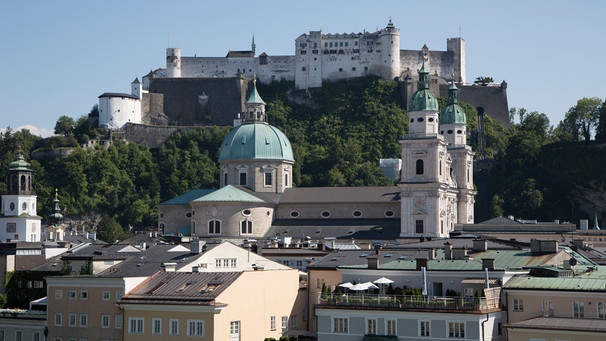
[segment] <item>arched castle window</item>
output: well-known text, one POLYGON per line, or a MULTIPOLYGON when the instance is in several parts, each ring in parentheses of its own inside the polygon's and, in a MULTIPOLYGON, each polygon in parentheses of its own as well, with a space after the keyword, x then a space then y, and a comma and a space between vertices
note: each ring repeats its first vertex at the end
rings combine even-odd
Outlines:
POLYGON ((208 221, 208 234, 220 234, 221 232, 221 221, 215 219, 208 221))
POLYGON ((21 176, 20 187, 21 191, 25 191, 26 189, 26 179, 25 175, 23 175, 21 176))
POLYGON ((420 160, 420 159, 416 161, 416 173, 417 175, 421 175, 424 174, 424 164, 423 160, 420 160))

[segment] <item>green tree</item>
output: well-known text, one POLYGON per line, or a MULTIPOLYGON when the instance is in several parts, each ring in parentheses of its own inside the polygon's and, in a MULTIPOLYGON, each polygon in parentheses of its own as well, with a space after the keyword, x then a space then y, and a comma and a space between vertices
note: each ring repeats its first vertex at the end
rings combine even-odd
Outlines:
POLYGON ((594 133, 599 124, 600 113, 602 108, 603 103, 601 99, 595 97, 591 98, 583 98, 577 101, 577 104, 569 109, 565 116, 564 120, 559 123, 561 127, 572 135, 574 140, 578 141, 580 140, 589 141, 594 133))
POLYGON ((493 78, 492 77, 480 76, 482 77, 477 77, 475 81, 474 80, 474 84, 479 84, 485 86, 493 82, 493 78))
POLYGON ((97 227, 98 238, 108 243, 112 244, 118 241, 125 239, 126 234, 120 224, 113 218, 108 216, 101 217, 101 219, 97 227))
POLYGON ((61 116, 60 116, 56 123, 54 128, 54 132, 56 135, 71 136, 73 135, 75 127, 76 127, 76 123, 73 118, 63 115, 61 116))

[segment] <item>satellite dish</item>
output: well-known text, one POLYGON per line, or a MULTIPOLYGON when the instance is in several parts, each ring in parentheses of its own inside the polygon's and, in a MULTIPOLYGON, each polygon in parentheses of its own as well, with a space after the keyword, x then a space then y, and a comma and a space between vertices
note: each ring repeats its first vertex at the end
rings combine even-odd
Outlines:
POLYGON ((577 263, 577 262, 576 258, 571 258, 570 260, 569 258, 569 263, 571 266, 575 266, 577 263))

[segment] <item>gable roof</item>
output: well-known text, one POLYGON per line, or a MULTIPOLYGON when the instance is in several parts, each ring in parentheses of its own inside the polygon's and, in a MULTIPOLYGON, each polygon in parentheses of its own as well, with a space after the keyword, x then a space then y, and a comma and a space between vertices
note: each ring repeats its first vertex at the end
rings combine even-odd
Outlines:
POLYGON ((118 304, 132 303, 147 304, 165 304, 188 305, 220 305, 215 300, 221 293, 240 277, 242 272, 197 273, 173 272, 166 272, 160 271, 140 284, 119 300, 118 304))
POLYGON ((190 202, 250 202, 265 203, 265 201, 261 199, 238 188, 231 185, 227 185, 227 186, 208 194, 193 200, 190 202))

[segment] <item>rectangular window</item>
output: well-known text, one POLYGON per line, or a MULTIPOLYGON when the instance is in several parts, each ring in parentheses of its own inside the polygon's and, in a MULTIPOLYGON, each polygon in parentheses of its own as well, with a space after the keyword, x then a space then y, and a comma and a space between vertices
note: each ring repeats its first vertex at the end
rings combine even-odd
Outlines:
POLYGON ((290 329, 292 330, 296 330, 297 328, 297 316, 295 315, 291 315, 289 321, 290 319, 290 329))
POLYGON ((448 333, 448 337, 451 338, 465 338, 465 324, 462 322, 449 322, 448 325, 449 330, 448 333))
POLYGON ((162 322, 160 318, 153 318, 152 321, 152 334, 156 335, 160 335, 161 333, 161 322, 162 322))
POLYGON ((513 305, 512 311, 523 311, 524 309, 523 304, 523 300, 521 299, 513 299, 513 305))
POLYGON ((169 322, 169 335, 179 335, 179 320, 175 319, 170 319, 169 322))
POLYGON ((130 317, 129 320, 129 326, 128 330, 129 334, 143 334, 144 332, 144 318, 136 317, 130 317))
POLYGON ((58 299, 62 299, 62 295, 63 297, 62 292, 63 294, 62 290, 55 290, 55 298, 58 299))
POLYGON ((73 327, 77 326, 77 315, 75 314, 68 314, 68 326, 73 327))
POLYGON ((86 291, 81 291, 80 294, 80 299, 83 300, 87 300, 88 298, 88 292, 86 291))
POLYGON ((77 292, 73 290, 69 291, 69 298, 72 299, 76 299, 77 297, 77 292))
POLYGON ((211 234, 220 234, 221 232, 221 222, 218 220, 210 220, 208 223, 208 233, 211 234))
POLYGON ((102 294, 102 300, 110 300, 111 296, 110 292, 108 291, 103 291, 102 294))
POLYGON ((387 320, 386 323, 386 327, 387 335, 397 335, 396 320, 387 320))
POLYGON ((273 185, 272 178, 272 173, 270 172, 265 172, 264 175, 264 186, 267 187, 271 187, 273 185))
POLYGON ((192 336, 203 337, 204 335, 204 321, 202 320, 188 320, 188 336, 192 336))
POLYGON ((336 333, 348 333, 348 318, 333 318, 333 332, 336 333))
POLYGON ((231 321, 230 324, 230 335, 231 337, 235 337, 239 336, 240 332, 240 321, 231 321))
POLYGON ((231 268, 235 268, 237 263, 236 260, 237 259, 230 259, 230 266, 231 268))
POLYGON ((597 302, 597 318, 600 319, 606 319, 606 302, 597 302))
POLYGON ((376 335, 377 333, 377 320, 375 319, 367 319, 366 334, 371 335, 376 335))
POLYGON ((101 327, 104 328, 110 328, 110 315, 106 314, 102 314, 104 315, 101 315, 101 327))
POLYGON ((122 322, 122 318, 123 318, 121 314, 117 314, 116 316, 115 314, 115 328, 117 329, 121 329, 123 324, 122 322))
POLYGON ((549 300, 543 300, 542 303, 542 314, 544 315, 553 316, 553 301, 549 300))
POLYGON ((283 333, 287 331, 288 329, 288 316, 282 316, 281 319, 281 325, 282 331, 283 333))
POLYGON ((573 304, 573 317, 579 318, 583 318, 584 316, 584 302, 582 301, 574 301, 573 304))
POLYGON ((86 314, 81 314, 80 317, 80 327, 87 327, 88 325, 88 315, 86 314))
POLYGON ((420 234, 424 233, 424 221, 422 220, 415 220, 415 231, 420 234))
POLYGON ((116 300, 117 300, 121 299, 124 294, 122 293, 124 292, 116 292, 116 300))
POLYGON ((275 316, 270 316, 270 330, 276 330, 276 320, 275 316))
MULTIPOLYGON (((36 331, 34 333, 33 331, 33 336, 32 340, 35 341, 42 341, 41 334, 40 332, 36 331)), ((0 341, 3 341, 2 337, 1 339, 0 337, 0 341)))
POLYGON ((23 341, 23 331, 18 330, 16 331, 15 332, 15 341, 23 341))
POLYGON ((247 173, 244 172, 240 172, 239 175, 239 184, 242 186, 246 186, 247 184, 247 173))
POLYGON ((430 322, 428 321, 421 321, 420 324, 420 336, 425 337, 429 337, 430 335, 430 322))
POLYGON ((57 326, 61 326, 62 324, 62 314, 60 313, 56 313, 55 316, 54 321, 54 325, 57 326))

